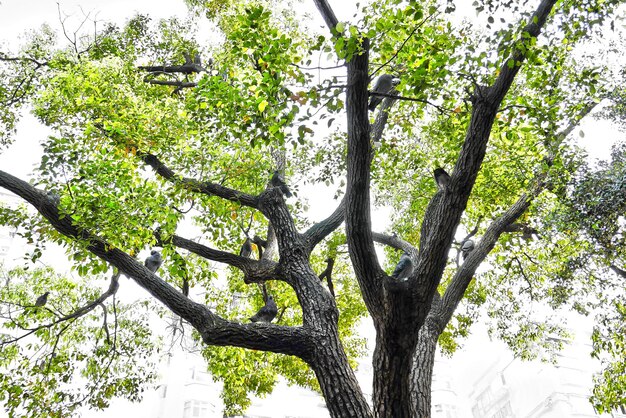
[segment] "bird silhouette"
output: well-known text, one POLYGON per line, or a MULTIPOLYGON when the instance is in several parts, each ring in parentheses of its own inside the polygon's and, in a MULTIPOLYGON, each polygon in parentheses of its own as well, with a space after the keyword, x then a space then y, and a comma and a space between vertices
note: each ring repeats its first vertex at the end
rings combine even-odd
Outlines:
POLYGON ((465 241, 462 245, 461 250, 462 257, 464 261, 469 254, 469 253, 474 250, 475 246, 475 245, 474 241, 470 239, 470 240, 465 241))
POLYGON ((291 197, 292 195, 288 187, 278 170, 275 170, 272 176, 271 181, 271 185, 274 187, 279 187, 282 193, 287 197, 291 197))
POLYGON ((265 322, 270 323, 276 316, 278 312, 278 308, 271 295, 268 295, 267 300, 264 306, 253 316, 249 318, 250 321, 255 322, 265 322))
POLYGON ((147 268, 153 273, 154 273, 158 270, 161 265, 163 260, 162 259, 161 254, 156 250, 152 250, 150 256, 146 258, 145 263, 144 263, 147 268))
POLYGON ((45 292, 45 293, 39 296, 36 300, 34 305, 35 307, 39 307, 44 306, 47 302, 48 296, 50 292, 48 291, 45 292))
POLYGON ((262 259, 263 251, 263 250, 267 248, 267 241, 262 239, 262 238, 257 235, 255 235, 252 241, 256 246, 258 251, 259 259, 260 260, 262 259))
MULTIPOLYGON (((378 78, 373 88, 372 93, 376 93, 387 94, 399 83, 400 79, 394 78, 388 74, 381 74, 378 78)), ((384 98, 383 96, 371 95, 368 107, 369 111, 374 111, 384 98)))
POLYGON ((405 252, 404 252, 395 268, 393 273, 390 276, 400 280, 403 279, 408 278, 411 274, 413 270, 413 264, 411 259, 409 255, 405 252))
POLYGON ((436 168, 434 171, 434 175, 437 185, 440 190, 444 190, 446 189, 448 185, 450 180, 450 176, 444 169, 440 168, 436 168))

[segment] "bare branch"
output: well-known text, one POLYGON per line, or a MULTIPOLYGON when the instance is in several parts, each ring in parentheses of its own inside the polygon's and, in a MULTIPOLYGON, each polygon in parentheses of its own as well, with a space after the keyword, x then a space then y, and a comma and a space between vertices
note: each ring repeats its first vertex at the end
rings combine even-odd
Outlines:
POLYGON ((206 259, 212 260, 230 265, 239 269, 244 273, 244 281, 247 283, 260 282, 279 279, 276 262, 264 260, 259 261, 233 254, 228 252, 217 250, 176 235, 170 238, 170 242, 177 247, 185 249, 206 259))
POLYGON ((175 184, 181 185, 189 190, 209 195, 213 195, 254 208, 258 208, 258 197, 225 187, 215 183, 207 182, 201 182, 197 180, 178 175, 158 159, 155 155, 147 153, 137 153, 146 164, 150 166, 163 178, 175 184))
POLYGON ((309 248, 309 252, 313 250, 318 243, 339 227, 344 220, 345 212, 345 195, 333 213, 327 218, 310 227, 307 231, 303 233, 303 237, 307 241, 309 248))
POLYGON ((327 265, 325 269, 319 276, 320 281, 324 279, 326 279, 330 293, 335 298, 334 288, 332 280, 332 273, 335 261, 334 258, 330 257, 326 259, 327 265))
POLYGON ((0 61, 13 62, 21 61, 24 62, 30 62, 34 64, 35 64, 35 69, 39 69, 41 67, 50 65, 48 61, 44 61, 42 62, 33 58, 29 57, 10 57, 5 54, 6 53, 0 52, 0 61))
POLYGON ((3 341, 0 345, 10 344, 18 341, 32 334, 41 329, 50 328, 58 324, 74 319, 76 319, 85 315, 100 305, 108 298, 116 293, 119 287, 118 280, 120 276, 119 271, 112 276, 108 290, 101 295, 95 300, 80 308, 70 314, 57 319, 51 323, 40 325, 34 328, 29 329, 28 332, 20 336, 10 340, 3 341))
POLYGON ((370 96, 377 96, 406 101, 418 102, 426 104, 435 108, 441 113, 446 114, 450 114, 454 113, 452 110, 445 108, 427 100, 403 96, 391 93, 387 93, 375 92, 369 92, 370 96))
POLYGON ((535 299, 532 287, 532 284, 528 276, 527 276, 525 271, 521 262, 517 256, 513 257, 517 264, 522 277, 523 277, 528 286, 528 290, 532 301, 535 299))
POLYGON ((327 0, 314 0, 314 2, 329 29, 333 32, 338 24, 338 21, 332 9, 327 0))
POLYGON ((381 233, 373 232, 372 233, 373 240, 380 243, 405 252, 409 254, 412 254, 416 252, 416 250, 414 246, 408 242, 394 235, 389 235, 381 233))

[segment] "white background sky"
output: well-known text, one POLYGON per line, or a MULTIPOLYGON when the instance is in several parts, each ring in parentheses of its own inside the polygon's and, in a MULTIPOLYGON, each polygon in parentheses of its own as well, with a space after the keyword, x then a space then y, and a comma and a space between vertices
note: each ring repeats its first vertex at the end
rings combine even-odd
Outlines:
MULTIPOLYGON (((186 16, 187 10, 182 0, 155 1, 151 0, 112 0, 108 1, 90 0, 61 1, 62 12, 73 16, 73 21, 78 22, 82 20, 83 12, 95 15, 99 21, 114 21, 121 24, 130 16, 137 12, 146 13, 155 18, 169 17, 173 15, 186 16)), ((54 0, 0 0, 0 43, 13 49, 19 44, 21 34, 26 30, 38 28, 45 21, 56 29, 60 29, 57 4, 54 0)), ((47 131, 36 123, 33 117, 26 117, 20 125, 16 143, 0 155, 0 168, 23 178, 32 170, 33 165, 38 163, 40 152, 37 146, 38 141, 45 136, 47 131)), ((582 126, 586 136, 581 142, 593 158, 608 158, 610 145, 621 135, 610 124, 589 119, 582 126)), ((465 352, 456 356, 454 361, 457 366, 461 364, 471 365, 471 358, 481 351, 480 345, 485 343, 484 336, 470 337, 465 352)), ((350 20, 355 9, 356 0, 343 0, 332 2, 339 19, 345 21, 350 20)), ((313 6, 312 1, 304 1, 302 10, 310 11, 311 15, 322 24, 313 6)), ((466 378, 471 379, 472 374, 476 373, 475 368, 465 367, 466 378)), ((328 205, 324 203, 313 210, 319 210, 323 213, 328 211, 328 205)), ((382 230, 383 224, 377 229, 382 230)))

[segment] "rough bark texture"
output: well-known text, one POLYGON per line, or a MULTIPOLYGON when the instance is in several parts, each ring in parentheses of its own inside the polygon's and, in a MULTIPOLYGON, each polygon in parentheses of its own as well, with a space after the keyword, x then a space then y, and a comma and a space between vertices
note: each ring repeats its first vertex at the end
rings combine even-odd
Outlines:
POLYGON ((439 334, 431 325, 428 320, 419 331, 418 344, 413 357, 413 363, 411 369, 411 389, 413 401, 417 409, 417 416, 423 418, 430 417, 431 411, 431 388, 435 356, 437 348, 437 342, 439 334))
MULTIPOLYGON (((348 120, 348 141, 346 211, 346 235, 351 259, 365 303, 373 319, 377 334, 374 356, 374 384, 373 399, 375 414, 380 417, 405 417, 430 416, 430 398, 426 396, 412 396, 411 370, 420 371, 422 376, 431 377, 434 352, 431 342, 436 340, 443 327, 430 328, 426 339, 432 346, 421 347, 424 357, 416 359, 424 364, 414 363, 420 330, 430 312, 432 299, 437 295, 437 302, 450 309, 442 311, 437 323, 445 324, 458 304, 476 267, 482 261, 506 226, 519 217, 531 201, 524 195, 505 217, 496 222, 479 251, 474 251, 467 261, 463 278, 450 294, 448 291, 441 302, 437 293, 437 287, 447 263, 449 250, 485 155, 489 138, 498 109, 520 67, 504 64, 493 86, 477 86, 472 98, 473 109, 465 140, 447 186, 433 197, 427 208, 421 228, 419 251, 408 251, 414 263, 413 273, 406 282, 397 282, 386 275, 380 267, 374 250, 370 208, 370 169, 372 154, 366 95, 369 41, 365 39, 362 44, 364 52, 351 58, 348 64, 348 88, 346 94, 346 105, 348 120)), ((528 35, 536 37, 554 4, 555 0, 544 0, 525 28, 528 35)), ((511 58, 520 63, 524 60, 523 48, 516 48, 511 58)), ((375 134, 380 135, 380 126, 376 123, 375 134)), ((421 392, 428 390, 422 385, 421 392)))
POLYGON ((330 413, 332 417, 351 418, 361 417, 366 418, 374 417, 352 370, 349 366, 345 353, 337 336, 333 338, 319 340, 314 358, 309 363, 317 377, 330 413))

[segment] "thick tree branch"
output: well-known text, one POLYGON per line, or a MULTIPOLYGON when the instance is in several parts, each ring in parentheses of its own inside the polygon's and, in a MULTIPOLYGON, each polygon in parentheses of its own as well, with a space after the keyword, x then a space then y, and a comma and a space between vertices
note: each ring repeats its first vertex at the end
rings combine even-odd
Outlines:
POLYGON ((210 182, 201 182, 197 180, 181 176, 177 174, 158 159, 155 155, 146 153, 144 154, 138 154, 145 163, 150 166, 161 176, 172 183, 180 185, 192 191, 209 195, 213 195, 254 208, 258 208, 258 197, 248 194, 210 182))
POLYGON ((87 243, 86 248, 95 255, 116 267, 127 276, 131 278, 174 313, 184 319, 199 331, 204 341, 208 344, 227 346, 234 346, 294 355, 307 359, 315 344, 311 336, 311 331, 301 327, 285 327, 272 325, 262 326, 255 324, 240 324, 228 321, 211 312, 205 305, 193 302, 172 286, 151 272, 142 264, 129 255, 73 224, 70 216, 61 216, 57 205, 58 199, 5 172, 0 169, 0 186, 16 194, 28 202, 60 233, 72 239, 87 243))
POLYGON ((396 236, 387 235, 382 233, 372 232, 373 240, 382 244, 387 245, 391 247, 396 249, 401 250, 410 254, 415 253, 416 251, 414 246, 408 242, 396 236))
POLYGON ((178 73, 187 74, 197 73, 205 70, 204 68, 195 64, 192 63, 183 65, 161 66, 139 66, 138 68, 145 71, 152 73, 157 74, 178 73))
POLYGON ((528 208, 533 200, 543 189, 543 184, 536 187, 530 194, 524 194, 502 215, 492 222, 481 239, 467 257, 452 279, 443 297, 439 313, 440 318, 437 322, 444 327, 448 323, 464 294, 478 267, 493 248, 501 234, 504 233, 507 227, 518 219, 528 208))
POLYGON ((503 64, 500 69, 498 77, 489 92, 492 97, 493 102, 501 102, 508 91, 526 56, 528 50, 531 46, 531 38, 536 38, 539 34, 557 0, 542 0, 538 7, 529 20, 527 24, 522 31, 521 38, 517 41, 512 54, 503 64))
POLYGON ((309 253, 313 250, 318 243, 335 230, 343 223, 345 214, 345 204, 346 200, 344 196, 340 203, 333 213, 327 218, 315 224, 302 234, 309 247, 309 253))
POLYGON ((325 22, 328 27, 331 31, 331 33, 335 31, 338 21, 332 9, 327 0, 314 0, 314 2, 325 22))
POLYGON ((191 240, 175 235, 170 238, 170 242, 177 247, 185 249, 206 259, 228 264, 241 270, 244 274, 244 281, 247 283, 260 282, 279 279, 277 265, 275 262, 266 260, 260 261, 219 250, 214 249, 191 240))
MULTIPOLYGON (((419 283, 428 283, 428 286, 417 286, 416 291, 419 299, 428 300, 435 291, 447 260, 447 255, 455 232, 470 195, 485 155, 487 144, 498 108, 509 89, 525 57, 523 46, 527 38, 523 33, 511 58, 516 62, 512 69, 506 63, 500 70, 500 74, 493 86, 485 88, 478 86, 473 101, 474 105, 467 134, 450 180, 445 190, 439 191, 428 205, 421 231, 420 254, 412 279, 419 283)), ((534 37, 538 35, 556 0, 543 0, 523 31, 534 37)))
POLYGON ((346 94, 347 124, 348 143, 347 162, 346 215, 346 232, 350 256, 366 306, 374 318, 380 317, 383 309, 382 296, 382 280, 386 275, 379 265, 371 233, 370 182, 371 178, 370 167, 372 159, 372 145, 370 138, 368 112, 368 63, 369 41, 366 37, 362 44, 363 52, 359 55, 355 55, 348 63, 348 88, 346 94))
POLYGON ((144 82, 151 84, 158 85, 172 86, 177 87, 180 89, 185 88, 192 88, 197 86, 197 83, 193 82, 186 82, 175 80, 159 80, 146 78, 145 77, 144 82))

